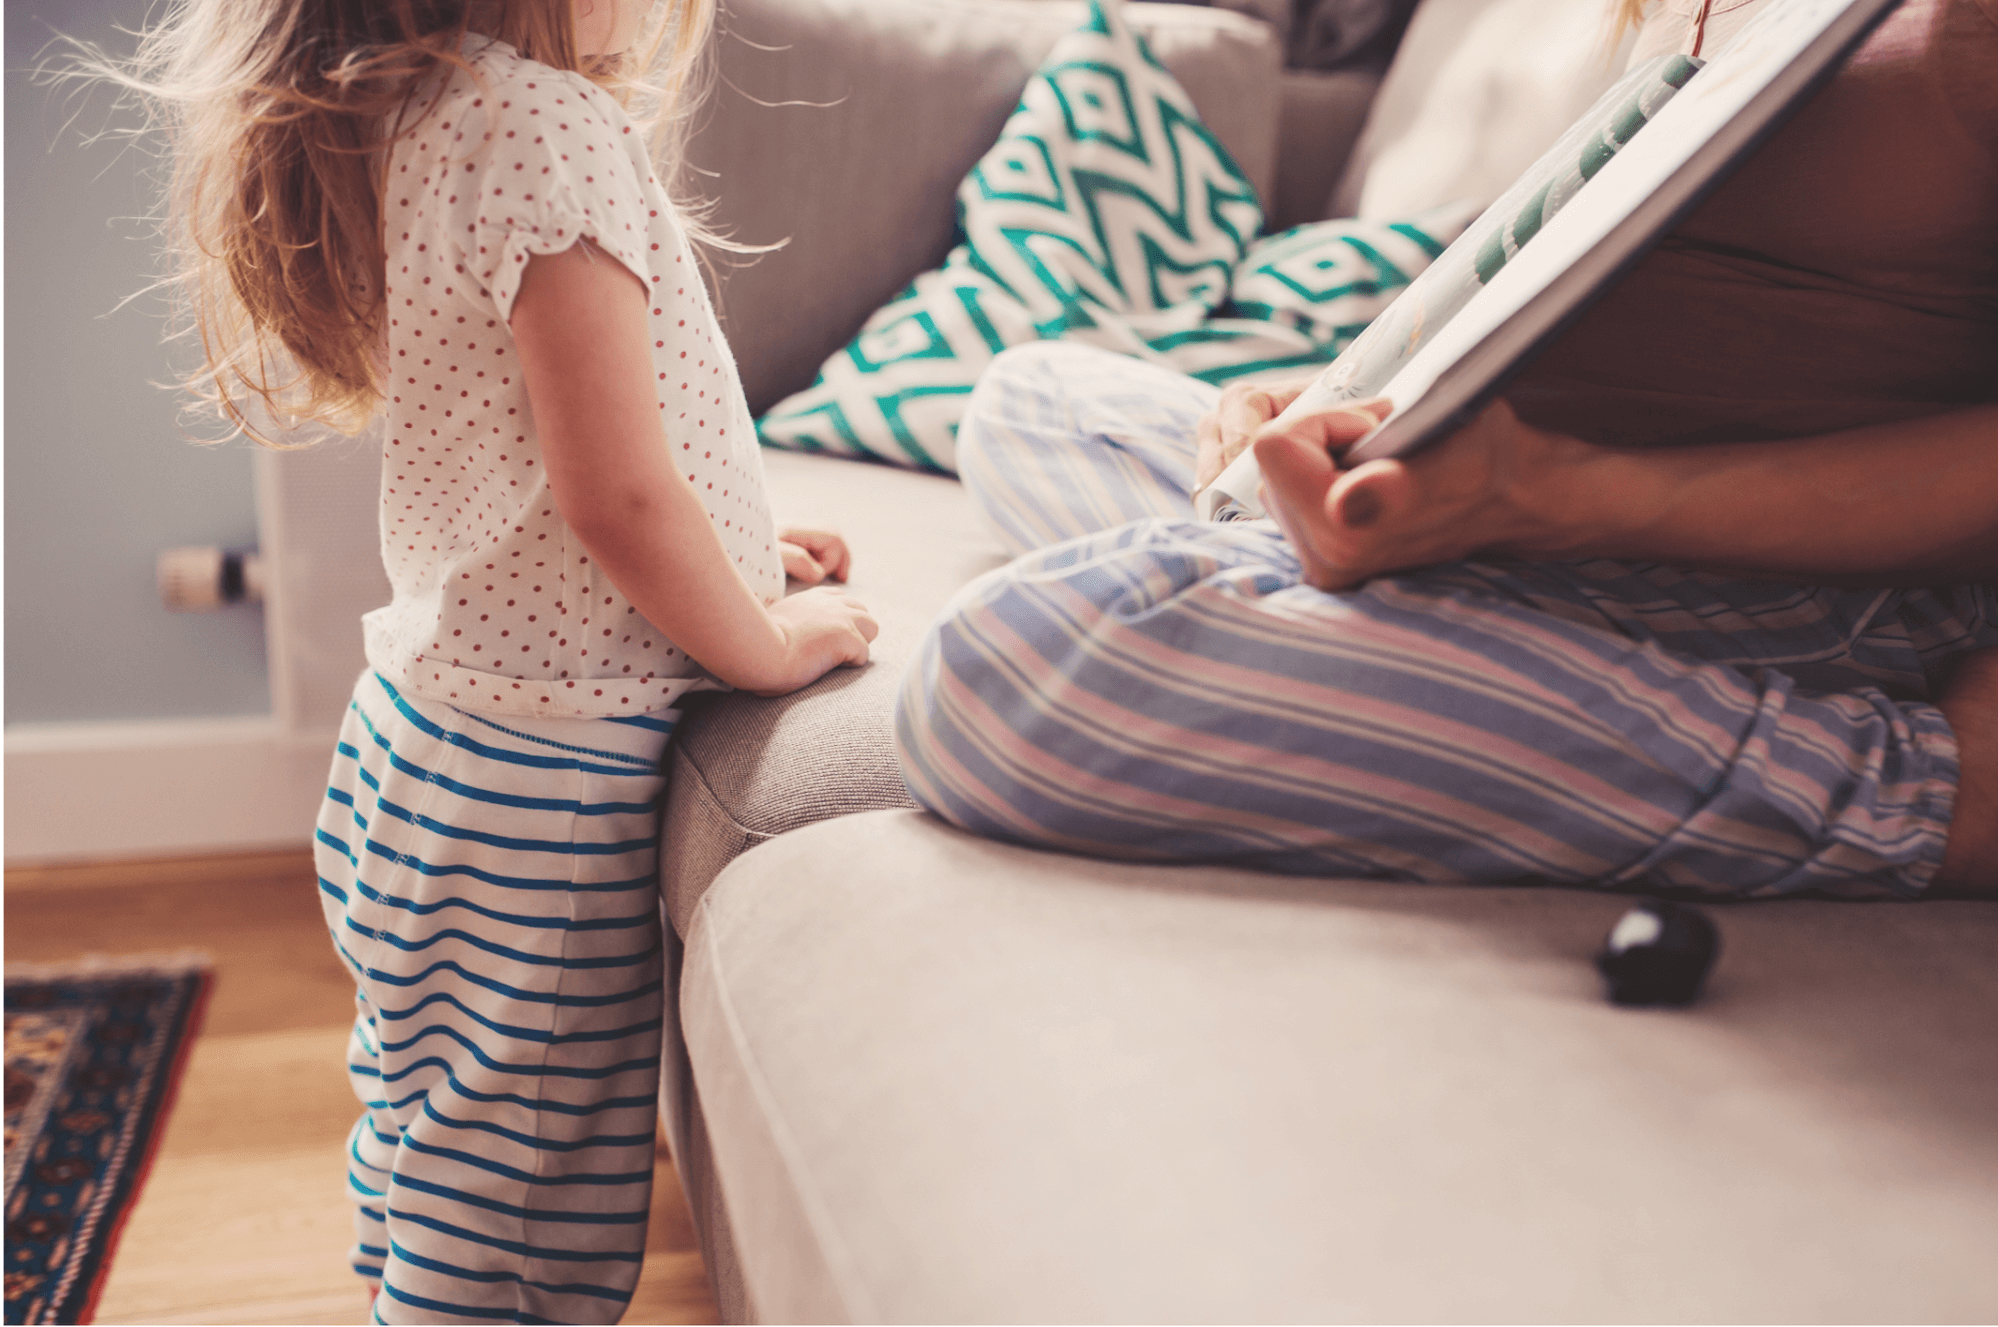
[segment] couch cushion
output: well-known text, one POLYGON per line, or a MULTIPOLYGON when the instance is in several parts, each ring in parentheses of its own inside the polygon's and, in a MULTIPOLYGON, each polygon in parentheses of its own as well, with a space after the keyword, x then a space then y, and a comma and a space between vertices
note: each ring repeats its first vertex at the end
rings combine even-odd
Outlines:
POLYGON ((1273 232, 1328 217, 1332 192, 1353 149, 1381 80, 1378 74, 1360 71, 1326 72, 1286 69, 1280 79, 1276 181, 1272 195, 1266 199, 1266 228, 1273 232))
POLYGON ((1606 1004, 1589 958, 1627 902, 1587 891, 1406 886, 1096 862, 972 839, 919 812, 882 812, 825 822, 765 845, 734 863, 702 900, 687 940, 682 1015, 745 1282, 764 1321, 1809 1321, 1984 1319, 1998 1300, 1997 1058, 1980 1051, 1998 1014, 1998 904, 1777 901, 1713 909, 1726 941, 1706 999, 1686 1011, 1631 1011, 1606 1004))
POLYGON ((892 706, 901 668, 934 615, 960 586, 1006 559, 958 481, 865 462, 765 451, 766 475, 778 520, 823 520, 844 532, 855 555, 851 586, 882 624, 867 667, 837 670, 799 692, 775 699, 711 693, 692 698, 672 743, 671 770, 661 834, 661 880, 668 917, 683 935, 696 903, 717 873, 744 849, 799 826, 858 811, 911 805, 892 751, 892 706))
POLYGON ((1636 35, 1632 31, 1612 50, 1606 25, 1611 6, 1559 0, 1423 0, 1398 49, 1327 209, 1327 215, 1402 216, 1444 203, 1467 201, 1482 207, 1497 198, 1618 76, 1636 35))
MULTIPOLYGON (((954 189, 1001 131, 1031 73, 1059 37, 1081 24, 1087 6, 1067 0, 725 0, 714 97, 689 148, 689 188, 715 197, 714 225, 746 244, 790 243, 757 259, 721 257, 717 287, 722 320, 755 413, 808 384, 822 361, 917 274, 937 266, 954 241, 954 189)), ((1267 25, 1231 12, 1176 4, 1132 4, 1127 14, 1260 194, 1267 197, 1273 173, 1280 41, 1267 25)))

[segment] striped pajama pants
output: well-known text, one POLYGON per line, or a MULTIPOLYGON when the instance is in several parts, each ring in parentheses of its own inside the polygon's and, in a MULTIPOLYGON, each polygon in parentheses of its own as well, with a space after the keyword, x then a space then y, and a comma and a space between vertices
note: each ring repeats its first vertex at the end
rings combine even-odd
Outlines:
POLYGON ((1469 561, 1380 578, 1348 593, 1314 590, 1273 522, 1199 523, 1190 513, 1195 424, 1219 392, 1152 366, 1079 346, 1037 344, 1000 355, 973 396, 958 442, 962 479, 1019 558, 965 588, 927 635, 905 678, 897 714, 897 747, 912 795, 943 818, 985 835, 1112 858, 1247 864, 1287 872, 1443 882, 1540 881, 1727 895, 1921 893, 1940 861, 1956 791, 1956 738, 1928 697, 1958 651, 1998 643, 1998 597, 1989 586, 1850 590, 1736 580, 1649 564, 1469 561))
POLYGON ((662 758, 677 712, 627 718, 545 720, 495 719, 407 696, 370 671, 361 677, 344 723, 315 840, 320 891, 335 946, 359 985, 348 1072, 365 1109, 348 1140, 349 1194, 356 1207, 355 1271, 380 1283, 376 1322, 616 1322, 628 1301, 642 1262, 651 1187, 662 1020, 661 958, 655 869, 662 758))

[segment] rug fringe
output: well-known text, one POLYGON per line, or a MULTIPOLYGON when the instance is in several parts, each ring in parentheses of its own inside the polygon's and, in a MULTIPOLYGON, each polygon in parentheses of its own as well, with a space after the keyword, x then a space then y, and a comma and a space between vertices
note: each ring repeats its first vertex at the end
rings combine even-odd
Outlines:
POLYGON ((89 953, 77 959, 54 962, 8 962, 3 966, 6 980, 55 980, 102 976, 147 975, 175 976, 212 969, 215 961, 208 951, 192 948, 116 955, 89 953))

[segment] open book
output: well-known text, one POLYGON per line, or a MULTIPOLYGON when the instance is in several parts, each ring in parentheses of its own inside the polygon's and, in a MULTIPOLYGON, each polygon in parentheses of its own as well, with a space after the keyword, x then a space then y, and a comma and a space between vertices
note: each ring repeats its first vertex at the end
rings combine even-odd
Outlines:
MULTIPOLYGON (((1394 411, 1343 455, 1347 464, 1403 454, 1449 435, 1490 402, 1508 376, 1684 216, 1827 78, 1898 0, 1770 0, 1727 47, 1704 63, 1681 56, 1662 56, 1629 72, 1374 321, 1278 418, 1303 418, 1347 401, 1387 397, 1394 411)), ((1195 499, 1205 520, 1261 517, 1260 474, 1252 452, 1245 452, 1195 499)))

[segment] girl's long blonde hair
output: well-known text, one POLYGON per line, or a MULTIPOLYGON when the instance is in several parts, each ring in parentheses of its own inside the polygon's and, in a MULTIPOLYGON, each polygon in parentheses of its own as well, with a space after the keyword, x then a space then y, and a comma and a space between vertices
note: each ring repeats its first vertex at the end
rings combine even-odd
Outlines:
MULTIPOLYGON (((382 399, 377 357, 383 325, 384 250, 379 199, 392 140, 414 128, 437 98, 418 104, 426 78, 446 64, 470 71, 458 49, 468 31, 491 36, 556 69, 579 72, 616 95, 653 142, 662 179, 675 180, 691 112, 699 100, 715 0, 660 0, 633 52, 609 58, 577 55, 572 0, 174 0, 165 20, 143 34, 135 57, 122 62, 79 42, 55 78, 108 79, 147 110, 147 130, 164 130, 172 162, 161 215, 169 270, 160 283, 174 294, 177 335, 198 338, 203 360, 180 384, 238 431, 270 446, 284 445, 252 421, 245 408, 259 401, 279 432, 316 422, 350 434, 365 425, 382 399)), ((697 238, 708 239, 696 207, 687 220, 697 238)))

